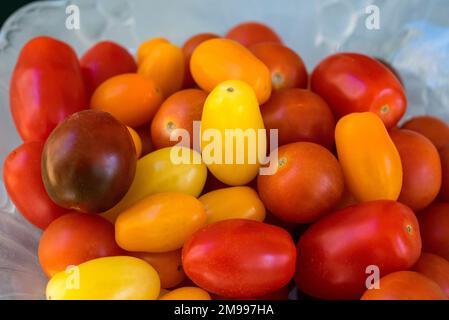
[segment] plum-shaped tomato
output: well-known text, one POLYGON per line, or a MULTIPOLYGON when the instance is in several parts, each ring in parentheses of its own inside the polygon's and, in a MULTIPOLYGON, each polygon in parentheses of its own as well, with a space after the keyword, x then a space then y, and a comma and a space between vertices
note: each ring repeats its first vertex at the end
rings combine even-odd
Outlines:
POLYGON ((116 205, 127 192, 134 177, 137 158, 132 139, 125 125, 121 123, 109 114, 101 111, 93 110, 87 110, 76 113, 69 117, 51 133, 45 145, 42 157, 42 175, 46 190, 52 200, 63 207, 89 213, 97 213, 105 211, 116 205))

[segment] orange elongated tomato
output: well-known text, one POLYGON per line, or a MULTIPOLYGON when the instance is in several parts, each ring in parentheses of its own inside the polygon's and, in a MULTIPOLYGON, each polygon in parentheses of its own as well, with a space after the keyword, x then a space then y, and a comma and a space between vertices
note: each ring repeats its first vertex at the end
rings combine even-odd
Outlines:
POLYGON ((174 290, 165 294, 158 299, 161 300, 211 300, 211 298, 208 292, 200 288, 196 287, 182 287, 174 290))
POLYGON ((336 144, 339 160, 341 164, 348 189, 350 192, 358 201, 363 202, 377 200, 396 200, 399 196, 402 186, 402 166, 400 156, 385 127, 382 121, 376 114, 369 112, 362 113, 354 113, 341 118, 337 124, 335 132, 336 144))
POLYGON ((263 62, 253 55, 250 51, 240 44, 232 40, 220 38, 205 41, 198 46, 194 51, 191 58, 190 69, 195 82, 204 90, 210 92, 220 83, 227 80, 241 80, 246 82, 252 87, 256 94, 259 104, 262 104, 267 101, 271 93, 271 79, 270 72, 263 62))

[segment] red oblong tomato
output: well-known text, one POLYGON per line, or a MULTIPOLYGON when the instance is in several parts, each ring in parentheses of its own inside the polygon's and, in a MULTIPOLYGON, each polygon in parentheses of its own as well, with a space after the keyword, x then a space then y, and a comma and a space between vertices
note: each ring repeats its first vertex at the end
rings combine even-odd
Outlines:
POLYGON ((417 263, 413 266, 413 270, 422 274, 426 276, 436 282, 446 294, 449 298, 449 261, 437 255, 429 253, 423 252, 420 258, 417 263))
POLYGON ((417 214, 420 226, 423 246, 423 251, 436 254, 448 260, 449 262, 449 203, 434 203, 417 214))
POLYGON ((233 40, 238 42, 247 47, 251 46, 251 45, 263 42, 269 42, 282 43, 280 36, 272 29, 268 26, 262 23, 258 22, 244 22, 234 26, 226 33, 225 37, 233 40))
POLYGON ((117 256, 124 255, 125 251, 118 246, 115 240, 115 233, 113 224, 100 216, 75 212, 64 215, 52 222, 44 232, 40 240, 38 252, 39 260, 44 272, 50 277, 59 272, 64 270, 71 265, 76 265, 97 258, 109 256, 117 256))
POLYGON ((380 62, 375 59, 365 55, 354 53, 338 53, 330 56, 321 61, 312 72, 311 81, 311 89, 318 94, 328 103, 337 119, 350 113, 371 111, 379 115, 388 129, 394 127, 406 111, 407 102, 404 90, 400 82, 390 70, 380 62))
POLYGON ((51 200, 46 191, 42 180, 41 171, 41 157, 44 146, 43 142, 27 142, 12 151, 5 160, 3 170, 3 178, 6 189, 12 201, 18 210, 27 220, 40 229, 44 229, 55 219, 70 211, 58 206, 51 200))
POLYGON ((22 49, 12 75, 10 87, 10 104, 13 117, 17 130, 24 141, 44 141, 53 129, 68 116, 75 112, 88 108, 87 96, 78 59, 72 48, 64 42, 45 36, 41 36, 31 39, 22 49))
POLYGON ((80 64, 88 95, 90 96, 101 83, 114 76, 127 73, 135 73, 137 70, 137 65, 132 55, 123 47, 112 41, 101 41, 96 44, 85 53, 80 60, 80 64))
POLYGON ((277 290, 286 285, 292 277, 295 269, 296 252, 292 238, 286 231, 278 227, 251 220, 233 219, 213 223, 197 231, 184 245, 182 258, 184 270, 189 278, 200 287, 214 294, 231 298, 248 298, 261 296, 277 290))
POLYGON ((392 272, 409 269, 418 259, 421 252, 421 241, 418 222, 413 212, 406 206, 398 202, 386 200, 380 200, 354 205, 340 210, 326 216, 311 226, 301 237, 297 245, 298 253, 297 269, 295 279, 299 289, 314 297, 324 299, 359 299, 366 289, 367 267, 373 265, 379 267, 380 277, 392 272))

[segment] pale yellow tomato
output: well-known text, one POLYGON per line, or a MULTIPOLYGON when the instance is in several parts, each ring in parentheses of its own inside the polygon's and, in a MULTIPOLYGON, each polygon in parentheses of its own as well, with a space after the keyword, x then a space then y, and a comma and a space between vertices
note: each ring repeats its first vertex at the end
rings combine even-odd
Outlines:
POLYGON ((161 300, 211 300, 211 298, 208 292, 200 288, 196 287, 182 287, 171 291, 165 294, 158 299, 161 300))

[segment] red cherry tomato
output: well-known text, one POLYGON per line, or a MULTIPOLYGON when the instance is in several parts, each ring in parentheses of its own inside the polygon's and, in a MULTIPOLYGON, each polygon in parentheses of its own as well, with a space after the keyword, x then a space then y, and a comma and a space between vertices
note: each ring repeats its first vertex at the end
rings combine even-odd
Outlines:
POLYGON ((22 145, 11 152, 5 160, 3 171, 3 177, 6 189, 12 201, 20 213, 29 221, 38 228, 44 229, 55 219, 70 211, 60 207, 55 204, 46 193, 42 179, 41 172, 41 157, 44 145, 42 142, 27 142, 22 145))
POLYGON ((373 265, 379 267, 380 277, 392 272, 409 269, 418 259, 421 252, 421 241, 417 219, 412 211, 404 205, 396 201, 379 200, 351 206, 326 216, 311 226, 302 236, 297 244, 298 254, 297 269, 295 280, 299 289, 314 297, 324 299, 359 299, 366 289, 367 267, 373 265))
POLYGON ((380 62, 373 58, 361 54, 351 53, 338 53, 328 57, 319 63, 312 73, 311 80, 311 86, 312 90, 321 96, 329 105, 338 119, 350 113, 370 111, 379 115, 387 128, 391 128, 395 126, 405 112, 407 103, 403 87, 399 81, 390 70, 380 62))
POLYGON ((448 260, 449 260, 449 203, 434 203, 422 211, 418 212, 418 216, 423 246, 423 251, 436 254, 448 260))
POLYGON ((80 63, 88 95, 90 97, 97 87, 106 80, 114 76, 127 73, 135 73, 137 70, 137 65, 132 55, 123 47, 111 41, 100 41, 85 53, 80 60, 80 63))
POLYGON ((237 25, 232 28, 226 33, 225 37, 233 40, 238 42, 247 47, 251 46, 251 45, 263 42, 268 42, 283 43, 279 35, 267 25, 257 22, 245 22, 237 25))
POLYGON ((31 39, 22 49, 13 73, 10 88, 10 100, 11 110, 18 132, 24 141, 44 141, 53 129, 69 115, 84 109, 88 106, 88 101, 81 70, 77 57, 72 48, 63 42, 44 36, 31 39))
POLYGON ((183 267, 188 277, 200 287, 214 294, 231 298, 248 298, 261 296, 280 289, 290 281, 294 273, 296 256, 295 247, 291 236, 284 230, 278 227, 251 220, 233 219, 213 223, 197 231, 185 244, 183 250, 183 267))

